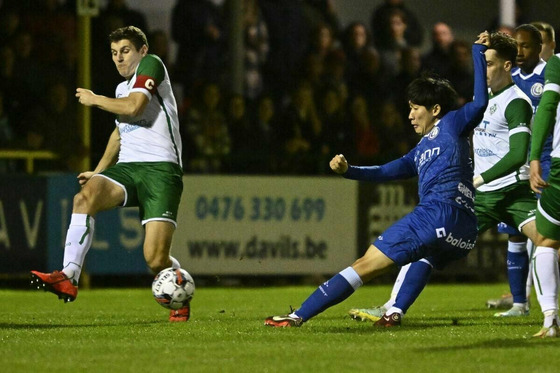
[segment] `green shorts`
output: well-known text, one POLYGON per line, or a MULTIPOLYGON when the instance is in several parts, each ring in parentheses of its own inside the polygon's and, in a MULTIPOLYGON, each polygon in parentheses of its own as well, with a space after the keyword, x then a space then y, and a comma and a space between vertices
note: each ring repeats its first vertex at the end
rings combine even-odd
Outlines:
POLYGON ((122 207, 139 207, 139 214, 143 225, 152 220, 169 221, 176 225, 177 214, 183 188, 182 171, 179 165, 169 162, 132 162, 128 163, 118 163, 100 173, 103 176, 114 182, 123 188, 125 192, 125 200, 122 207))
POLYGON ((475 210, 478 221, 479 232, 483 232, 494 226, 498 223, 503 222, 520 230, 521 227, 530 221, 535 219, 537 204, 536 194, 530 188, 529 181, 521 181, 516 183, 495 191, 481 192, 477 190, 475 201, 475 210))
POLYGON ((550 174, 547 180, 550 186, 543 190, 541 197, 538 204, 538 210, 536 216, 537 231, 545 237, 556 240, 560 240, 560 162, 554 157, 552 164, 550 174))

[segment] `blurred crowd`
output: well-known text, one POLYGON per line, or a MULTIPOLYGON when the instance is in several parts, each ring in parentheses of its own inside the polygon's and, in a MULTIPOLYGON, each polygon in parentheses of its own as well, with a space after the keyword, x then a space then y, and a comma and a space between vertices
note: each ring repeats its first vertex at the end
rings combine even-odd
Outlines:
MULTIPOLYGON (((443 22, 424 26, 403 0, 386 0, 373 10, 369 24, 353 22, 343 27, 331 0, 242 0, 242 25, 244 41, 243 92, 232 92, 230 78, 231 53, 229 33, 231 29, 231 0, 177 0, 172 9, 171 33, 149 27, 148 15, 125 0, 108 0, 100 15, 92 19, 92 91, 113 98, 115 88, 121 80, 110 57, 107 36, 112 30, 125 25, 137 26, 147 33, 150 53, 158 54, 167 66, 178 99, 183 140, 184 169, 186 173, 261 174, 286 174, 315 175, 328 173, 328 162, 334 154, 343 153, 352 164, 380 164, 404 154, 419 141, 408 122, 407 85, 425 71, 434 72, 450 80, 460 96, 461 104, 471 99, 473 87, 471 52, 472 41, 456 40, 451 26, 443 22), (177 44, 176 57, 170 58, 170 41, 177 44), (422 53, 424 42, 431 46, 422 53)), ((85 148, 80 138, 75 98, 78 47, 75 0, 3 0, 0 11, 0 148, 48 149, 60 155, 59 160, 46 166, 47 170, 80 171, 80 159, 90 151, 93 168, 101 157, 114 126, 114 116, 100 110, 92 110, 91 148, 85 148)), ((0 159, 0 172, 21 172, 16 161, 0 159)))

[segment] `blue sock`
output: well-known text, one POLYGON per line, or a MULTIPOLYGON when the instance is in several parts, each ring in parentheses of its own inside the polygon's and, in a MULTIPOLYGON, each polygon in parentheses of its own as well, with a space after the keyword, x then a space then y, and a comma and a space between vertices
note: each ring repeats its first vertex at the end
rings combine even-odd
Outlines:
POLYGON ((416 262, 412 263, 404 279, 396 298, 395 304, 392 306, 399 308, 405 313, 418 297, 428 282, 432 271, 432 266, 427 261, 421 260, 416 262))
POLYGON ((296 315, 306 321, 334 305, 339 303, 349 297, 358 287, 362 285, 362 281, 354 270, 350 266, 325 282, 306 299, 298 310, 294 311, 296 315))
POLYGON ((528 255, 526 251, 520 252, 512 252, 508 250, 507 255, 507 263, 508 279, 514 303, 527 303, 526 284, 528 275, 529 261, 528 255))

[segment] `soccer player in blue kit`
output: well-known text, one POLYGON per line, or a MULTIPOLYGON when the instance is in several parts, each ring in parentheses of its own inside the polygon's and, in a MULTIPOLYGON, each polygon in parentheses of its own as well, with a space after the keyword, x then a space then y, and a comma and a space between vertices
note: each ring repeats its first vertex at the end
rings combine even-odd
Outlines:
MULTIPOLYGON (((275 327, 297 327, 326 309, 346 299, 364 283, 384 273, 395 265, 402 266, 428 257, 436 267, 442 267, 451 261, 465 257, 475 245, 477 234, 477 221, 474 210, 474 199, 473 172, 468 139, 473 129, 480 123, 488 102, 486 78, 486 62, 484 53, 489 44, 489 33, 482 32, 473 46, 474 78, 475 93, 473 101, 454 111, 457 94, 447 80, 430 77, 422 77, 412 81, 407 90, 410 109, 409 118, 416 133, 422 136, 417 146, 401 158, 381 166, 359 167, 349 165, 343 155, 336 155, 330 162, 331 170, 349 179, 376 181, 383 181, 418 177, 419 203, 413 211, 394 224, 375 240, 362 257, 324 283, 304 301, 301 307, 287 315, 267 317, 264 325, 275 327)), ((400 318, 400 314, 395 312, 394 317, 400 318)))

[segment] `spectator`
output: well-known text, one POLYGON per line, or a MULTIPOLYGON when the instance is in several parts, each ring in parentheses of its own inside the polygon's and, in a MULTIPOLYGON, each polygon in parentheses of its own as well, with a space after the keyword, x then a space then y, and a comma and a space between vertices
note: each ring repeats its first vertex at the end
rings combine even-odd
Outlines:
POLYGON ((244 91, 245 97, 253 102, 260 96, 264 89, 263 69, 268 57, 270 47, 269 42, 268 28, 267 27, 258 4, 257 0, 244 0, 243 27, 244 32, 245 50, 244 62, 245 74, 244 91))
POLYGON ((372 15, 370 23, 375 46, 379 49, 390 49, 393 39, 390 26, 391 20, 391 16, 394 10, 402 11, 403 17, 406 21, 407 27, 405 31, 404 37, 406 45, 418 47, 422 47, 423 37, 423 28, 415 14, 404 5, 404 0, 385 0, 383 4, 374 9, 372 15))
POLYGON ((164 30, 156 29, 151 32, 147 35, 149 44, 150 53, 157 55, 170 70, 173 70, 173 68, 170 64, 169 47, 169 39, 167 34, 164 30))
POLYGON ((380 145, 378 133, 373 127, 369 111, 367 102, 364 96, 360 95, 356 95, 352 100, 350 106, 350 118, 355 136, 355 141, 356 146, 355 150, 356 156, 356 165, 363 165, 375 163, 376 157, 380 151, 380 145))
POLYGON ((229 102, 227 114, 227 125, 231 139, 231 164, 230 168, 231 172, 238 174, 252 174, 257 172, 257 165, 254 161, 256 157, 253 148, 253 141, 247 141, 254 138, 254 131, 247 113, 245 99, 242 95, 236 94, 231 97, 229 102))
POLYGON ((184 163, 189 171, 197 173, 218 173, 228 171, 228 166, 231 147, 231 140, 227 125, 225 116, 220 107, 221 95, 220 87, 215 83, 207 82, 200 89, 200 94, 195 96, 200 97, 200 101, 195 101, 189 111, 186 120, 186 130, 182 131, 184 138, 183 142, 188 145, 185 148, 189 153, 184 163))
POLYGON ((327 25, 335 37, 337 37, 341 30, 341 26, 340 21, 332 0, 303 0, 303 9, 307 23, 312 30, 318 29, 322 25, 327 25))
MULTIPOLYGON (((116 17, 122 19, 123 23, 127 26, 135 26, 143 30, 149 30, 148 24, 144 13, 138 10, 132 9, 128 7, 126 0, 108 0, 107 4, 105 8, 101 10, 99 17, 100 19, 108 17, 116 17)), ((103 34, 104 36, 108 34, 103 34)))
POLYGON ((2 6, 0 9, 0 47, 1 47, 10 43, 16 34, 20 27, 20 16, 17 10, 13 8, 2 6))
POLYGON ((404 12, 398 9, 393 9, 388 14, 387 34, 389 38, 380 46, 378 48, 380 55, 383 68, 386 74, 390 77, 394 77, 399 73, 399 69, 402 51, 405 48, 409 46, 405 37, 405 33, 407 28, 407 20, 404 12))
POLYGON ((221 8, 210 0, 178 0, 173 8, 171 25, 172 29, 172 38, 178 45, 178 50, 175 65, 176 78, 181 82, 186 95, 192 94, 196 85, 200 85, 207 80, 221 81, 224 70, 225 58, 224 41, 228 39, 225 36, 221 8))
POLYGON ((279 132, 278 140, 281 145, 280 154, 281 162, 279 166, 281 172, 285 173, 300 174, 317 174, 319 169, 320 151, 320 146, 319 141, 322 131, 322 127, 317 112, 313 96, 312 87, 306 82, 300 82, 292 94, 291 100, 288 106, 284 110, 282 118, 282 125, 279 132))
POLYGON ((269 32, 270 50, 264 69, 264 81, 268 91, 272 96, 277 107, 281 107, 296 84, 296 72, 302 61, 308 46, 309 27, 305 20, 301 0, 259 0, 260 7, 269 32))
POLYGON ((354 158, 356 146, 354 129, 347 117, 344 107, 344 99, 336 87, 326 87, 321 94, 321 103, 319 113, 322 126, 321 137, 321 141, 322 145, 320 151, 321 158, 319 162, 320 167, 319 171, 325 173, 328 171, 328 162, 336 152, 344 154, 354 158))
POLYGON ((451 64, 448 78, 458 94, 459 105, 461 105, 472 100, 474 86, 473 79, 473 68, 471 54, 471 46, 468 42, 461 40, 457 40, 452 43, 451 50, 451 64))
POLYGON ((432 71, 444 77, 447 77, 450 67, 450 53, 451 45, 454 40, 454 36, 451 27, 443 22, 437 22, 432 29, 432 47, 430 51, 422 57, 422 69, 425 70, 432 71))
MULTIPOLYGON (((69 86, 60 79, 47 83, 48 90, 41 105, 37 105, 24 117, 22 125, 26 130, 27 148, 34 150, 51 150, 60 156, 53 170, 71 171, 76 172, 81 171, 81 162, 87 150, 79 136, 76 117, 76 107, 69 104, 71 90, 69 86)), ((53 171, 51 167, 44 167, 41 171, 53 171)))
MULTIPOLYGON (((10 116, 5 107, 4 102, 4 92, 0 89, 0 148, 3 149, 14 147, 16 139, 12 121, 10 116)), ((13 160, 5 159, 0 159, 0 174, 11 172, 15 172, 16 168, 15 162, 13 160)))
POLYGON ((258 173, 265 174, 276 173, 278 169, 278 161, 280 150, 278 144, 279 122, 277 117, 273 99, 269 95, 264 95, 259 98, 257 106, 257 111, 253 126, 254 132, 252 138, 254 140, 252 145, 255 156, 256 154, 255 165, 258 173))
POLYGON ((403 49, 400 64, 400 71, 393 81, 391 93, 392 100, 400 115, 403 121, 404 122, 408 121, 408 115, 410 111, 410 108, 406 98, 406 90, 410 83, 421 75, 421 54, 419 49, 414 47, 411 47, 403 49))

